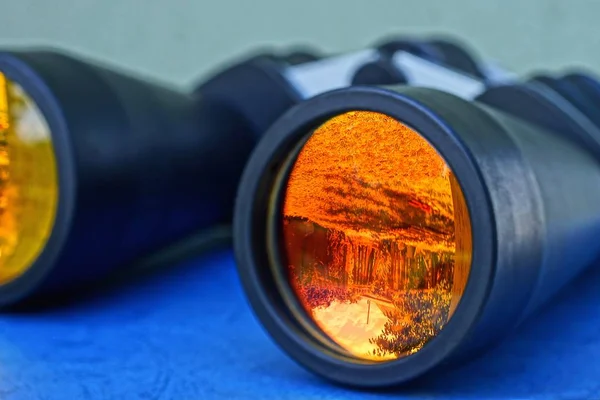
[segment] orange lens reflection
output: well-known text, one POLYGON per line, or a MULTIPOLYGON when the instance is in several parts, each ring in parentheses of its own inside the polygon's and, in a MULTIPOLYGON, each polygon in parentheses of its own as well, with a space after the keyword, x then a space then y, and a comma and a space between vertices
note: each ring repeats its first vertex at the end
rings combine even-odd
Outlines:
POLYGON ((412 129, 388 116, 374 112, 356 111, 337 116, 316 129, 299 154, 288 181, 284 202, 283 232, 290 284, 300 303, 319 328, 335 342, 354 356, 367 360, 391 360, 417 352, 442 330, 462 296, 471 266, 472 241, 470 220, 462 190, 445 161, 427 141, 412 129))
POLYGON ((40 110, 21 86, 9 79, 0 72, 0 284, 8 283, 22 275, 32 264, 44 248, 53 228, 58 200, 58 176, 54 150, 51 139, 50 129, 40 110))

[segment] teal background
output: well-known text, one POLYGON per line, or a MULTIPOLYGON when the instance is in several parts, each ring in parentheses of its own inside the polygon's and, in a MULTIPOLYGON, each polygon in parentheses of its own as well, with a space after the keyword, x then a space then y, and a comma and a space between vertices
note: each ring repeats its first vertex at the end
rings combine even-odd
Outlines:
POLYGON ((298 1, 256 0, 252 1, 232 0, 0 0, 0 45, 41 44, 63 47, 181 85, 187 84, 203 76, 213 68, 255 46, 306 43, 316 44, 326 52, 341 52, 366 46, 386 33, 452 33, 465 39, 481 54, 495 59, 516 72, 551 69, 572 65, 582 65, 600 71, 600 52, 596 51, 600 41, 598 22, 600 2, 593 0, 486 0, 306 0, 298 1))

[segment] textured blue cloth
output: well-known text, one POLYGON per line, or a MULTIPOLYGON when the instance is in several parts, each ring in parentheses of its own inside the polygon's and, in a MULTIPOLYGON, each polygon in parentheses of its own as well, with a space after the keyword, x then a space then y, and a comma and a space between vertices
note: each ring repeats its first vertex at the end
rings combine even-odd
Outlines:
POLYGON ((190 399, 195 400, 234 399, 306 399, 439 398, 473 399, 518 398, 600 399, 600 267, 588 274, 571 286, 514 334, 483 357, 407 391, 371 394, 344 389, 325 382, 300 368, 273 344, 255 320, 246 303, 237 278, 232 253, 227 250, 218 250, 160 273, 154 274, 72 305, 35 314, 0 316, 0 399, 52 400, 103 399, 190 399))

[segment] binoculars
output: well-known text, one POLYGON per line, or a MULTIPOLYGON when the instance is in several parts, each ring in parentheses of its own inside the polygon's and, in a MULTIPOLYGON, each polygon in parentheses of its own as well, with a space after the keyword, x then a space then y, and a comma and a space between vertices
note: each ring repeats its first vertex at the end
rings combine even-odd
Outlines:
POLYGON ((310 371, 337 383, 368 388, 396 386, 464 360, 501 339, 569 282, 600 258, 600 207, 600 81, 584 70, 520 77, 478 57, 461 42, 436 38, 388 38, 367 49, 326 57, 311 49, 265 52, 238 60, 185 93, 76 55, 46 50, 18 50, 0 52, 0 307, 39 302, 131 267, 137 260, 200 231, 231 223, 238 271, 249 302, 266 331, 287 354, 310 371))

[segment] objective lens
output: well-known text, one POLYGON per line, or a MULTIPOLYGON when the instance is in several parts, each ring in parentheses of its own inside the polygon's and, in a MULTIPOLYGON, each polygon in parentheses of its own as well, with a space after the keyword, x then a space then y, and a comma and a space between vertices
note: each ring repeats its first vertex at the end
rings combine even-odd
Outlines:
POLYGON ((316 129, 299 152, 290 173, 283 196, 283 209, 273 215, 283 215, 280 235, 283 239, 282 265, 287 270, 278 272, 287 277, 287 302, 296 302, 307 316, 327 337, 351 355, 362 360, 381 361, 397 359, 417 352, 444 328, 463 294, 471 266, 472 244, 470 219, 461 187, 443 158, 419 133, 395 119, 383 114, 369 111, 354 111, 335 116, 316 129))
POLYGON ((13 280, 25 272, 42 251, 53 227, 58 199, 58 182, 56 162, 48 125, 34 102, 17 83, 13 82, 0 71, 0 284, 4 284, 13 280))

